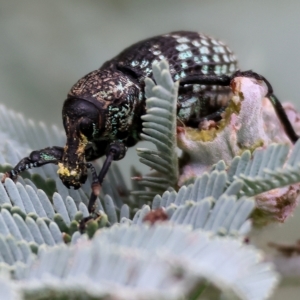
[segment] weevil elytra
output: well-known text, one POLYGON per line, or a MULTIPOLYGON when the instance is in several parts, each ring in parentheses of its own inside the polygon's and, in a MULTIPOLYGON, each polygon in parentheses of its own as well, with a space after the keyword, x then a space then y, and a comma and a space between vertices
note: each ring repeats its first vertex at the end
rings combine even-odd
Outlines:
POLYGON ((88 168, 92 169, 94 187, 88 210, 92 211, 99 185, 103 180, 112 160, 119 160, 125 156, 126 148, 134 145, 139 141, 139 137, 142 127, 140 118, 145 112, 144 78, 152 76, 152 64, 165 60, 169 62, 170 71, 174 81, 180 80, 180 86, 178 94, 178 118, 183 124, 197 128, 205 120, 219 121, 230 97, 230 91, 229 86, 232 79, 238 76, 252 77, 265 81, 269 90, 268 95, 283 126, 291 141, 295 142, 298 138, 289 121, 280 103, 273 93, 271 85, 265 78, 251 71, 242 72, 238 71, 236 58, 230 49, 221 42, 208 36, 194 32, 180 31, 154 37, 137 43, 129 47, 112 59, 106 62, 98 69, 89 73, 77 82, 71 89, 63 105, 62 116, 67 139, 65 148, 55 146, 35 151, 20 161, 6 176, 14 178, 21 172, 32 167, 38 167, 50 163, 58 164, 58 175, 66 187, 78 188, 86 181, 88 168), (98 177, 90 162, 106 154, 107 157, 98 177))

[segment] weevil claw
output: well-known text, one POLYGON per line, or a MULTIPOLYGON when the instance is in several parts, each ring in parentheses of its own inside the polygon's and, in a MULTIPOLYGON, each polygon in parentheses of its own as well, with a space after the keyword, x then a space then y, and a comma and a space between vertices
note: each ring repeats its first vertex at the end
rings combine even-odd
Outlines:
POLYGON ((1 180, 1 183, 5 183, 5 179, 8 178, 12 179, 15 183, 17 181, 17 177, 19 176, 11 176, 11 173, 9 172, 5 172, 1 180))

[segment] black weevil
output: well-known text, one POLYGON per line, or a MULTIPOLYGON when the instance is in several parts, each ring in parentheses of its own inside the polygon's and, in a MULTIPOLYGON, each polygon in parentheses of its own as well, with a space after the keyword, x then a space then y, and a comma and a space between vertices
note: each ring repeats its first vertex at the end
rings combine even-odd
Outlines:
POLYGON ((64 185, 69 188, 73 186, 76 190, 87 180, 87 168, 91 168, 93 176, 93 192, 90 199, 89 211, 92 212, 98 189, 108 170, 112 160, 119 160, 125 156, 126 148, 134 145, 139 141, 139 137, 142 127, 140 118, 145 112, 144 78, 152 76, 152 65, 162 60, 168 60, 170 71, 174 81, 180 80, 180 87, 178 95, 178 118, 182 123, 196 128, 204 120, 220 120, 230 96, 229 86, 232 79, 238 76, 254 77, 265 81, 269 90, 268 95, 283 126, 291 141, 295 142, 298 138, 289 121, 280 103, 273 93, 271 85, 265 78, 251 71, 241 72, 237 70, 237 60, 229 48, 221 42, 205 35, 194 32, 180 31, 154 37, 137 43, 131 46, 112 59, 104 63, 102 67, 86 75, 75 84, 70 91, 64 103, 62 113, 64 126, 67 138, 65 148, 55 146, 33 151, 29 156, 22 159, 5 177, 16 178, 17 174, 29 168, 38 167, 50 163, 59 164, 58 174, 64 185), (90 162, 106 154, 107 157, 98 177, 90 162))

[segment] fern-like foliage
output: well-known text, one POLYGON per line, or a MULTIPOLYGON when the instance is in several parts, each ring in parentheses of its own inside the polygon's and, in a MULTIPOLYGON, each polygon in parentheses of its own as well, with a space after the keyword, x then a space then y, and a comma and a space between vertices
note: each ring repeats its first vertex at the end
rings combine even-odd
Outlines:
MULTIPOLYGON (((57 177, 55 166, 48 166, 32 170, 16 183, 7 178, 0 188, 0 295, 5 290, 6 299, 56 299, 69 298, 100 299, 195 299, 194 292, 202 289, 208 281, 231 298, 252 299, 266 299, 277 281, 277 276, 270 263, 264 263, 261 253, 254 248, 241 242, 251 229, 251 214, 255 206, 255 201, 252 197, 271 189, 295 183, 300 181, 300 142, 296 143, 291 153, 287 145, 272 145, 254 152, 245 151, 241 156, 234 158, 229 167, 222 160, 212 167, 211 171, 193 179, 178 189, 178 162, 176 148, 176 108, 178 84, 173 82, 166 63, 162 62, 153 68, 155 82, 146 79, 147 113, 143 118, 143 139, 154 143, 158 150, 139 149, 138 153, 142 162, 154 169, 150 175, 140 176, 136 182, 140 188, 134 192, 134 196, 139 196, 140 202, 134 202, 128 195, 128 188, 118 167, 113 165, 102 187, 102 193, 97 201, 98 217, 86 223, 86 234, 82 234, 79 228, 80 221, 88 215, 87 205, 90 191, 90 180, 79 191, 67 190, 57 177), (165 223, 144 224, 148 215, 160 210, 166 215, 165 223)), ((8 142, 0 148, 0 164, 14 164, 32 150, 54 145, 63 145, 64 136, 56 127, 47 128, 42 123, 38 124, 0 106, 0 137, 8 142), (24 126, 16 126, 15 119, 24 126)))
POLYGON ((152 200, 155 195, 164 191, 170 186, 176 186, 178 179, 178 165, 177 150, 176 131, 177 119, 176 115, 177 107, 177 100, 178 82, 174 83, 170 74, 168 65, 165 60, 153 66, 153 74, 156 84, 148 77, 145 81, 145 91, 147 99, 146 102, 146 115, 142 116, 143 124, 143 132, 140 137, 144 140, 155 144, 157 151, 142 148, 138 148, 137 152, 140 157, 140 161, 158 172, 160 176, 144 176, 139 179, 139 184, 150 189, 132 193, 138 195, 146 200, 152 200))
MULTIPOLYGON (((197 179, 194 184, 181 187, 177 193, 175 190, 165 192, 162 196, 156 195, 152 203, 152 210, 156 210, 160 208, 164 208, 171 222, 179 224, 188 224, 195 228, 201 228, 212 233, 224 235, 245 235, 251 230, 251 223, 248 219, 252 212, 255 206, 254 199, 243 197, 238 200, 236 196, 244 185, 240 179, 236 181, 227 188, 227 175, 225 171, 218 172, 216 170, 210 174, 205 174, 197 179)), ((145 205, 144 207, 135 213, 132 222, 138 224, 142 223, 144 218, 151 210, 149 206, 145 205)), ((123 219, 122 222, 129 222, 123 219)))
POLYGON ((35 245, 32 244, 25 241, 21 241, 10 236, 5 236, 0 233, 0 242, 1 252, 0 259, 1 261, 0 266, 1 270, 6 269, 10 271, 16 267, 24 269, 26 268, 26 264, 30 264, 35 258, 35 255, 32 250, 36 250, 35 245))
MULTIPOLYGON (((4 236, 12 235, 13 237, 40 245, 44 244, 51 245, 63 242, 70 242, 73 234, 75 233, 79 234, 78 230, 81 219, 89 216, 86 202, 75 200, 69 196, 63 197, 58 193, 54 193, 51 201, 43 190, 38 189, 31 181, 27 179, 23 186, 20 182, 14 183, 11 179, 6 178, 4 186, 0 184, 0 207, 1 211, 0 216, 0 222, 1 226, 0 231, 4 236)), ((123 204, 117 217, 118 209, 110 196, 106 195, 103 200, 102 204, 98 199, 99 215, 102 219, 97 222, 97 228, 116 223, 121 218, 125 217, 129 218, 129 207, 125 204, 123 204)), ((93 236, 94 228, 90 234, 93 236)))
MULTIPOLYGON (((81 219, 88 216, 87 205, 83 202, 76 202, 68 195, 64 200, 58 192, 53 194, 52 203, 42 190, 37 190, 33 183, 24 186, 20 183, 15 183, 8 177, 5 182, 5 189, 0 185, 0 196, 2 200, 1 211, 6 217, 5 222, 1 222, 0 214, 0 224, 3 223, 1 233, 6 236, 11 235, 17 238, 40 245, 44 244, 51 245, 58 243, 71 241, 71 239, 77 239, 80 234, 78 229, 81 219)), ((252 199, 241 199, 237 201, 230 191, 223 194, 201 194, 202 190, 199 177, 195 185, 190 185, 187 189, 184 185, 177 195, 176 191, 163 193, 164 203, 158 195, 154 199, 152 206, 154 210, 160 207, 167 207, 166 211, 171 221, 178 224, 189 224, 196 228, 200 228, 223 235, 232 234, 245 235, 251 228, 249 221, 246 221, 255 206, 252 199), (216 218, 219 213, 223 217, 216 218), (218 223, 211 223, 216 219, 218 223)), ((100 204, 101 210, 99 220, 89 224, 87 229, 90 236, 100 227, 111 225, 119 222, 130 224, 142 224, 146 215, 152 210, 146 205, 135 213, 131 219, 131 211, 129 206, 124 203, 119 211, 111 198, 108 194, 100 204), (89 233, 89 225, 91 228, 89 233)), ((225 171, 214 177, 219 185, 225 171)))
POLYGON ((69 247, 63 245, 41 250, 36 260, 31 260, 26 269, 17 267, 14 274, 19 292, 23 294, 25 299, 60 299, 66 297, 83 297, 87 299, 111 298, 118 299, 181 299, 183 295, 190 295, 196 287, 200 288, 208 281, 212 282, 215 286, 222 290, 231 292, 242 299, 265 299, 268 295, 268 291, 277 283, 277 278, 270 264, 263 262, 262 258, 258 252, 236 240, 212 237, 201 231, 192 231, 186 228, 159 225, 150 227, 144 226, 129 226, 123 225, 99 231, 92 241, 78 241, 79 244, 69 247), (231 266, 229 273, 227 266, 229 262, 231 266), (256 280, 259 275, 260 281, 256 280))
POLYGON ((300 182, 300 141, 298 141, 293 148, 288 158, 289 151, 290 149, 288 145, 280 144, 273 144, 264 149, 256 149, 252 157, 249 151, 245 151, 240 157, 235 157, 228 171, 228 177, 229 181, 233 182, 238 179, 242 179, 243 183, 241 194, 252 196, 268 191, 272 189, 282 187, 300 182))

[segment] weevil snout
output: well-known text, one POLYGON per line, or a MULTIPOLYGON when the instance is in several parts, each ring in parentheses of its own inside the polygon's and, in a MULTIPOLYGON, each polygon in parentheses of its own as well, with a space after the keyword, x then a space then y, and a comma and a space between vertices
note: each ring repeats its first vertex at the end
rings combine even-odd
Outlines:
POLYGON ((84 184, 87 178, 87 169, 84 163, 78 168, 71 168, 68 166, 64 166, 63 164, 59 164, 59 176, 64 185, 68 188, 74 187, 72 188, 76 189, 80 188, 82 184, 84 184))
POLYGON ((76 131, 72 131, 72 138, 68 138, 66 146, 64 147, 64 151, 63 155, 62 160, 58 165, 59 167, 58 172, 59 176, 63 183, 67 188, 74 187, 72 188, 76 189, 80 188, 82 184, 86 182, 87 176, 87 170, 85 158, 85 149, 88 142, 87 138, 82 134, 77 134, 76 131))
POLYGON ((93 128, 93 124, 98 125, 99 114, 97 109, 91 104, 85 101, 79 99, 77 100, 71 99, 73 100, 66 100, 63 110, 63 122, 67 138, 66 146, 64 148, 62 159, 59 165, 58 174, 64 185, 68 188, 72 187, 77 190, 87 180, 87 170, 85 154, 86 147, 92 136, 93 128))

